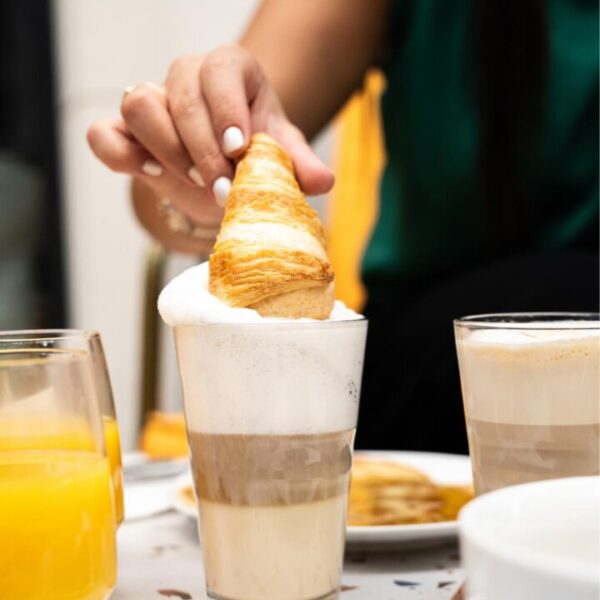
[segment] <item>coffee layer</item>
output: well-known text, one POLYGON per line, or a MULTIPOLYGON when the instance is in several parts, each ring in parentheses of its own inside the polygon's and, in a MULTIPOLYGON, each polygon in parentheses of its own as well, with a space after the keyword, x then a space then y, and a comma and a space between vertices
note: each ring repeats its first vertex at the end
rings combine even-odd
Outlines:
POLYGON ((471 455, 476 492, 482 493, 506 486, 537 480, 600 474, 600 426, 596 424, 556 426, 535 426, 498 423, 467 419, 471 455))
POLYGON ((351 465, 351 452, 354 430, 308 435, 255 435, 190 433, 193 471, 197 494, 204 500, 241 506, 268 506, 287 505, 319 501, 346 493, 348 488, 351 465))

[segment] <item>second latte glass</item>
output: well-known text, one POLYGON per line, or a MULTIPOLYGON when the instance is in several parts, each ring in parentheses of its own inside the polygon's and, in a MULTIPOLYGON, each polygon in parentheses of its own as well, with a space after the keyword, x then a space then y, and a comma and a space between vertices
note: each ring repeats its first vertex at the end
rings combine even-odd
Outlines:
POLYGON ((175 327, 175 333, 196 491, 199 502, 201 542, 209 597, 227 600, 258 598, 285 600, 315 600, 335 597, 339 588, 344 548, 347 497, 354 435, 356 425, 367 324, 364 319, 347 321, 249 324, 211 324, 175 327))
POLYGON ((510 485, 545 479, 600 474, 599 454, 600 442, 599 386, 600 376, 600 319, 598 314, 533 313, 529 314, 503 314, 466 317, 454 322, 463 396, 475 488, 479 494, 510 485))

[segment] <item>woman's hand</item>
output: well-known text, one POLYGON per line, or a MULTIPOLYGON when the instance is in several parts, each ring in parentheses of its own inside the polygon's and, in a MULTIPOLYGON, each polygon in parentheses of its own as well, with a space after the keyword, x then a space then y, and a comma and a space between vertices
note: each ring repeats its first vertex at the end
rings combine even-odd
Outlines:
MULTIPOLYGON (((217 228, 234 171, 235 160, 245 149, 253 132, 265 131, 281 143, 291 156, 301 186, 308 195, 327 192, 333 184, 333 175, 312 151, 301 132, 286 116, 286 111, 307 135, 312 136, 332 117, 352 92, 360 86, 364 73, 379 54, 384 37, 389 0, 349 3, 345 0, 304 0, 300 3, 277 0, 263 0, 238 46, 224 46, 204 56, 181 57, 174 61, 162 86, 145 83, 126 90, 121 107, 122 118, 96 122, 88 131, 88 140, 95 154, 113 170, 134 176, 137 189, 144 189, 143 198, 156 197, 155 205, 165 198, 191 223, 191 231, 197 224, 203 230, 217 228)), ((143 201, 133 201, 141 222, 168 247, 196 248, 196 239, 178 237, 182 244, 174 244, 159 225, 161 211, 143 201)))
POLYGON ((327 192, 333 184, 333 175, 314 153, 299 130, 290 123, 274 91, 266 80, 258 63, 249 52, 238 46, 224 46, 203 57, 194 56, 178 58, 171 66, 163 88, 150 84, 142 84, 125 91, 121 105, 122 119, 103 120, 92 125, 88 132, 88 141, 96 156, 112 169, 138 177, 159 197, 166 196, 186 217, 204 224, 218 222, 223 212, 215 204, 223 206, 233 178, 235 158, 244 151, 254 131, 267 131, 286 148, 292 158, 300 184, 308 195, 327 192))

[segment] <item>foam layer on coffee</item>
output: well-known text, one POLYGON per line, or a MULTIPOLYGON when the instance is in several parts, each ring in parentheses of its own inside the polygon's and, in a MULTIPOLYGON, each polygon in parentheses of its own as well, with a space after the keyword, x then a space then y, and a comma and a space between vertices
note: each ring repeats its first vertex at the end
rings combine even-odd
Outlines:
MULTIPOLYGON (((190 325, 205 323, 246 323, 285 322, 291 320, 271 317, 263 317, 253 309, 232 307, 221 301, 210 293, 208 288, 209 274, 209 266, 206 262, 188 269, 174 279, 163 289, 158 301, 158 308, 162 318, 169 326, 190 325)), ((340 321, 360 319, 360 315, 348 308, 341 302, 337 300, 328 321, 340 321)), ((296 321, 313 321, 310 319, 299 319, 296 321)))
POLYGON ((191 431, 206 433, 248 434, 310 434, 350 430, 356 426, 366 329, 365 322, 340 323, 320 322, 299 324, 288 322, 271 326, 208 324, 194 327, 178 326, 175 330, 179 367, 183 388, 188 426, 191 431))
POLYGON ((464 400, 469 418, 490 422, 525 425, 581 425, 599 423, 599 410, 600 330, 590 329, 598 323, 576 322, 569 324, 562 322, 553 325, 562 329, 546 329, 553 324, 540 323, 538 327, 528 325, 528 329, 481 329, 462 333, 463 337, 457 341, 464 400))
POLYGON ((522 325, 507 323, 505 329, 503 324, 502 328, 476 329, 469 331, 464 339, 473 342, 498 345, 503 348, 512 346, 519 347, 524 345, 543 344, 558 342, 578 342, 586 340, 600 344, 600 322, 582 321, 562 321, 555 324, 560 329, 548 329, 552 324, 541 322, 528 324, 527 329, 523 329, 522 325))

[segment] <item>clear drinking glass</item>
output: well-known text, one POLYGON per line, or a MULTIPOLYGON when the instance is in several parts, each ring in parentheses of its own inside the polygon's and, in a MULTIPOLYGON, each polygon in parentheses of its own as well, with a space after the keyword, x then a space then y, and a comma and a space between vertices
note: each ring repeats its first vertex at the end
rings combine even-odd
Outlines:
POLYGON ((115 497, 117 523, 121 524, 124 518, 124 504, 123 481, 122 459, 119 428, 108 367, 100 334, 94 331, 83 331, 79 333, 86 339, 91 357, 98 388, 98 396, 99 406, 103 421, 104 439, 106 451, 109 460, 115 497))
POLYGON ((124 518, 123 477, 120 438, 115 406, 109 372, 100 334, 94 331, 71 329, 50 329, 40 330, 8 331, 0 334, 0 340, 4 339, 21 340, 26 346, 32 338, 39 344, 46 343, 54 344, 58 343, 63 348, 80 350, 88 353, 93 371, 95 393, 97 398, 103 423, 105 449, 111 467, 112 483, 114 488, 117 523, 121 524, 124 518))
POLYGON ((470 452, 476 492, 481 493, 505 486, 531 481, 581 475, 596 475, 600 473, 600 417, 599 413, 600 319, 598 314, 533 313, 472 316, 456 320, 454 324, 470 452))
POLYGON ((105 453, 103 426, 97 399, 97 391, 88 351, 69 347, 65 338, 50 339, 29 334, 0 334, 0 537, 0 593, 2 597, 23 600, 103 600, 109 597, 116 579, 115 506, 109 463, 105 453))
POLYGON ((351 321, 248 324, 209 324, 175 327, 175 334, 196 492, 199 501, 200 529, 208 595, 221 600, 236 600, 252 598, 276 598, 280 600, 308 600, 337 597, 343 560, 347 501, 352 449, 357 418, 367 324, 364 319, 351 321))

